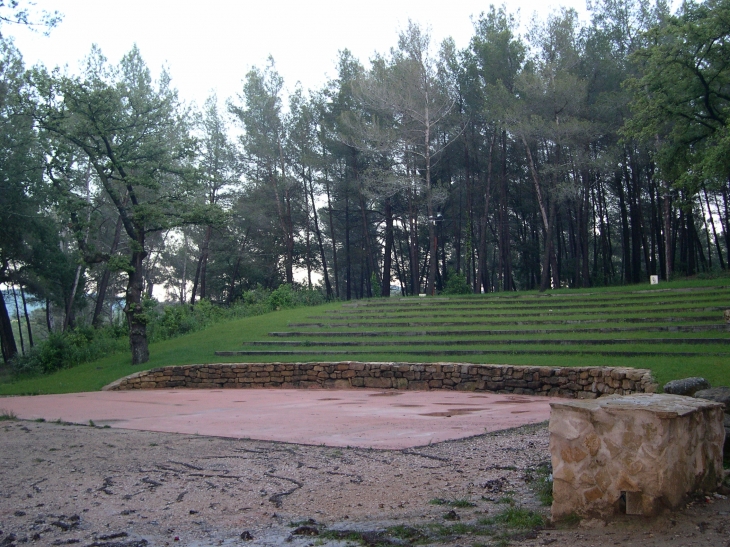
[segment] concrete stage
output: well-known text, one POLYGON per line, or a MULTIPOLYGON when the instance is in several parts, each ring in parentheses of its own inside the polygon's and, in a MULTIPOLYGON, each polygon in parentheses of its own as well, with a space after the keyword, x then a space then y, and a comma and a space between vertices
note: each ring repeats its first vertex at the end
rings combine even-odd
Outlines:
POLYGON ((162 389, 158 390, 113 391, 0 398, 0 411, 13 412, 21 419, 54 421, 60 419, 71 423, 105 425, 117 428, 275 441, 315 445, 344 446, 386 449, 401 449, 461 438, 548 420, 550 411, 548 397, 436 390, 431 391, 296 389, 162 389))

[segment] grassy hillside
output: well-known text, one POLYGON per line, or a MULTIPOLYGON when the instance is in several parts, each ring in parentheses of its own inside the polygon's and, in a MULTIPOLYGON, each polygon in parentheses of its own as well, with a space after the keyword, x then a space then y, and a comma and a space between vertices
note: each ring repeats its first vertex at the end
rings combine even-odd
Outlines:
MULTIPOLYGON (((730 334, 723 320, 723 310, 730 307, 730 279, 723 279, 601 289, 562 290, 545 293, 529 292, 455 297, 374 299, 281 311, 219 324, 200 332, 151 345, 151 360, 144 367, 217 362, 336 361, 342 360, 431 362, 435 361, 563 366, 632 366, 652 369, 658 382, 695 375, 704 376, 714 385, 730 385, 730 334)), ((22 379, 0 384, 0 394, 58 393, 95 390, 120 377, 142 369, 130 366, 128 354, 119 354, 46 376, 22 379)))

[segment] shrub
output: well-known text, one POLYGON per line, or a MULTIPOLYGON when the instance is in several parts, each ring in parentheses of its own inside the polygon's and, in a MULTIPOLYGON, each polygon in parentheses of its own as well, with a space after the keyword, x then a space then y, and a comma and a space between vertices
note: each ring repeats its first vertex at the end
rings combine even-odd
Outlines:
POLYGON ((446 284, 444 288, 441 292, 441 294, 448 295, 471 294, 473 292, 466 279, 465 275, 457 273, 451 268, 448 272, 446 284))
MULTIPOLYGON (((284 284, 272 292, 260 287, 246 292, 239 301, 228 307, 216 306, 208 300, 200 300, 194 307, 187 304, 161 304, 153 299, 143 299, 143 307, 147 323, 148 342, 157 342, 201 330, 219 321, 262 314, 280 309, 323 304, 326 299, 319 290, 293 290, 292 285, 284 284)), ((26 354, 16 356, 11 364, 14 374, 50 373, 60 369, 71 367, 128 349, 128 329, 124 322, 121 326, 110 326, 97 329, 84 326, 62 333, 51 332, 45 341, 39 343, 26 354)))
POLYGON ((12 364, 13 371, 18 374, 35 373, 49 373, 60 369, 69 368, 122 350, 128 347, 128 343, 124 329, 112 327, 100 329, 94 329, 90 327, 81 327, 62 333, 49 333, 47 339, 37 345, 24 355, 19 355, 14 358, 12 364))
POLYGON ((269 308, 274 311, 293 307, 294 300, 292 288, 290 284, 282 284, 275 290, 271 294, 268 299, 269 308))

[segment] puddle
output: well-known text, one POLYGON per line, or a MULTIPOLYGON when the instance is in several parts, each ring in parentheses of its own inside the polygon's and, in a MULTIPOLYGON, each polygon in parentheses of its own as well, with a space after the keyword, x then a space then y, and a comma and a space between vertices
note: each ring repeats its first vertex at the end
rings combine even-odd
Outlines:
MULTIPOLYGON (((482 404, 483 403, 461 403, 464 405, 471 405, 478 406, 482 404)), ((452 406, 452 403, 433 403, 436 405, 447 405, 452 406)))
POLYGON ((421 416, 442 417, 447 417, 463 415, 484 410, 490 410, 486 408, 458 408, 456 409, 451 409, 447 411, 418 414, 421 416))

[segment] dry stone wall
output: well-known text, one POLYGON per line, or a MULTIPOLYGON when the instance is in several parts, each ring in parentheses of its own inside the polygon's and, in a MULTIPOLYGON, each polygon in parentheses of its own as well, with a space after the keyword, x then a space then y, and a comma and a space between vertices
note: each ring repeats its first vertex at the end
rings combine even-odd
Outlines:
POLYGON ((346 362, 297 363, 241 363, 207 364, 163 367, 135 373, 106 386, 106 390, 181 388, 361 388, 415 390, 443 389, 568 397, 573 398, 592 399, 605 394, 655 393, 658 386, 648 369, 609 367, 548 367, 446 363, 406 363, 346 362))

